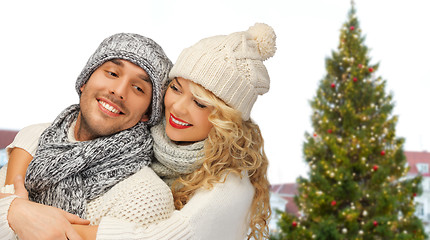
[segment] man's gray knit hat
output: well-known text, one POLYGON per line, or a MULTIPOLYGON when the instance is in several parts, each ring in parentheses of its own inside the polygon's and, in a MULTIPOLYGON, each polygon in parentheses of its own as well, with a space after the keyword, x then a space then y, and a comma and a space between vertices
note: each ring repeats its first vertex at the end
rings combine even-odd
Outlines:
POLYGON ((77 79, 75 87, 80 97, 81 93, 80 88, 86 83, 94 71, 104 63, 113 59, 123 59, 131 62, 142 68, 149 76, 152 83, 153 94, 152 99, 152 106, 150 119, 145 123, 149 126, 152 126, 158 123, 162 117, 162 83, 166 81, 169 72, 172 67, 172 63, 163 50, 156 42, 149 38, 137 34, 127 33, 118 33, 107 38, 102 42, 95 52, 89 59, 86 65, 77 79))

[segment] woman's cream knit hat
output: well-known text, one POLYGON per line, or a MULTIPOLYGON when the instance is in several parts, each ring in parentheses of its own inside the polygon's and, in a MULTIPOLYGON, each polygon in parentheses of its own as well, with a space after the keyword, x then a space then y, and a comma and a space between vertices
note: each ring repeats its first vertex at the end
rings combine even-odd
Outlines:
POLYGON ((246 31, 233 33, 227 36, 223 35, 206 38, 192 46, 183 50, 177 60, 170 72, 169 78, 180 77, 190 80, 202 86, 213 93, 229 105, 242 113, 243 120, 249 120, 251 109, 256 100, 258 95, 262 95, 269 90, 270 80, 267 70, 263 63, 263 61, 273 56, 276 51, 276 36, 274 30, 266 24, 261 23, 257 23, 246 31))

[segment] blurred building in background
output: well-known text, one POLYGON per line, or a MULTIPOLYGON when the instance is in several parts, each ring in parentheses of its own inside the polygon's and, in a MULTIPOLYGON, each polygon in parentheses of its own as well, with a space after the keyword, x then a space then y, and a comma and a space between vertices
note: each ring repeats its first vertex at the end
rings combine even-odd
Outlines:
POLYGON ((5 149, 13 140, 18 132, 19 131, 9 130, 0 130, 0 167, 7 163, 7 157, 5 149))
MULTIPOLYGON (((421 219, 426 230, 426 233, 430 235, 430 152, 423 152, 405 151, 404 153, 407 159, 407 164, 409 168, 409 171, 406 178, 412 178, 418 175, 423 176, 422 185, 422 189, 423 191, 421 195, 415 197, 415 215, 421 219)), ((284 184, 275 184, 271 186, 271 197, 270 201, 272 210, 272 218, 269 227, 271 232, 275 232, 278 231, 277 221, 280 215, 276 213, 276 210, 285 211, 285 212, 299 216, 300 214, 299 210, 294 201, 294 197, 298 192, 296 183, 286 183, 284 184)))

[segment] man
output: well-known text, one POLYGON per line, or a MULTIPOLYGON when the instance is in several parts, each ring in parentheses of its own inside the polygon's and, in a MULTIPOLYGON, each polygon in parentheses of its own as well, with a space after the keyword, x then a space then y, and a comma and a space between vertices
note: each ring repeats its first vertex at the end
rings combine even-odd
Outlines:
MULTIPOLYGON (((156 124, 161 118, 162 101, 161 84, 166 78, 172 65, 160 46, 150 39, 136 34, 127 34, 121 33, 109 37, 102 42, 95 53, 91 56, 76 82, 76 89, 80 97, 80 105, 73 105, 64 110, 51 125, 41 124, 28 127, 20 131, 15 140, 10 146, 10 161, 8 165, 6 183, 10 184, 16 175, 22 175, 26 172, 26 186, 31 200, 60 208, 83 217, 86 213, 86 203, 100 196, 117 183, 149 164, 152 153, 152 140, 147 128, 156 124)), ((4 207, 8 207, 15 198, 11 197, 4 207)))

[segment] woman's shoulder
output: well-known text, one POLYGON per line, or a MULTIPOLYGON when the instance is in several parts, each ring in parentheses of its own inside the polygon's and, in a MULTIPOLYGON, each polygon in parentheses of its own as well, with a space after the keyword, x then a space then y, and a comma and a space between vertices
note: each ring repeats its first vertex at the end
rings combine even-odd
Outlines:
POLYGON ((133 192, 137 190, 142 191, 163 192, 163 194, 169 193, 171 196, 171 190, 163 180, 149 167, 145 166, 134 174, 125 179, 114 186, 113 189, 116 189, 116 191, 126 192, 131 191, 133 192))
POLYGON ((100 197, 89 202, 87 206, 88 212, 88 219, 94 224, 98 224, 102 216, 111 216, 119 219, 123 219, 143 225, 167 219, 174 212, 173 197, 170 188, 155 174, 151 168, 145 166, 140 170, 117 184, 100 197))
MULTIPOLYGON (((196 193, 190 200, 190 202, 196 201, 200 201, 204 199, 217 202, 231 201, 234 199, 252 199, 255 190, 246 172, 242 172, 240 175, 232 172, 227 174, 222 178, 220 182, 214 183, 211 189, 203 188, 199 189, 196 193)), ((188 204, 184 205, 187 206, 188 204)))

